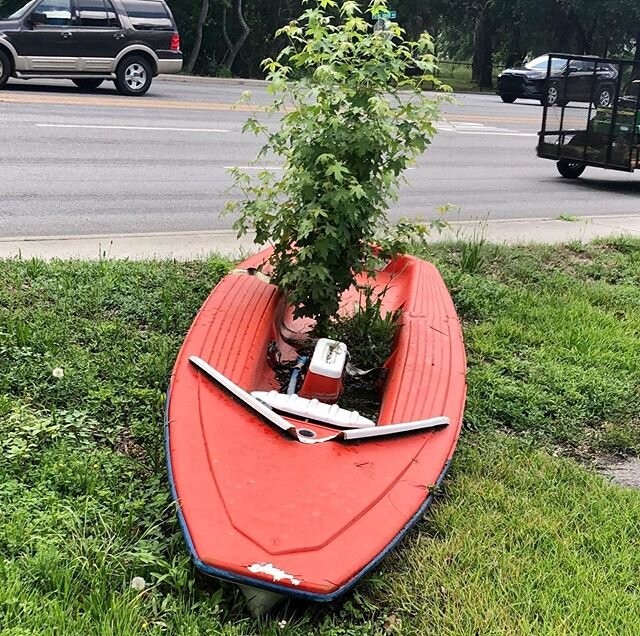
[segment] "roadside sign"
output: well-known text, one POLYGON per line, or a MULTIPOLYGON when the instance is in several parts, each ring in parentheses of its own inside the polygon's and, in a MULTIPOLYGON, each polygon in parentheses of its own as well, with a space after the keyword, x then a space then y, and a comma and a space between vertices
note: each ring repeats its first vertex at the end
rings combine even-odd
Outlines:
POLYGON ((383 12, 372 15, 374 19, 381 20, 395 19, 397 16, 397 12, 395 11, 390 11, 386 12, 383 12))

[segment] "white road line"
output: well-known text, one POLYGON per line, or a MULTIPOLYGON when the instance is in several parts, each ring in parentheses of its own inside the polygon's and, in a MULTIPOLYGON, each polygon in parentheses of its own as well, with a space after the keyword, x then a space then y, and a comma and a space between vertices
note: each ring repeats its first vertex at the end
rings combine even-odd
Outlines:
POLYGON ((229 170, 235 169, 246 170, 282 170, 282 166, 258 166, 254 165, 250 166, 246 165, 244 166, 224 166, 224 169, 229 170))
POLYGON ((468 122, 459 122, 461 121, 451 122, 442 121, 436 123, 437 132, 451 132, 463 135, 489 135, 502 136, 525 137, 538 137, 537 133, 528 133, 520 132, 514 129, 491 126, 482 123, 468 122))
POLYGON ((163 127, 137 126, 94 125, 66 124, 50 124, 40 123, 35 125, 38 127, 53 128, 97 129, 116 130, 131 130, 154 131, 190 132, 205 132, 222 133, 229 131, 225 129, 205 128, 185 128, 163 127))
POLYGON ((498 136, 529 137, 538 137, 538 134, 534 133, 520 133, 516 132, 496 131, 455 131, 459 134, 464 135, 483 135, 487 136, 491 135, 498 136))
MULTIPOLYGON (((223 168, 226 170, 231 170, 235 169, 244 170, 281 170, 284 168, 281 166, 224 166, 223 168)), ((407 167, 406 170, 415 170, 415 167, 407 167)))

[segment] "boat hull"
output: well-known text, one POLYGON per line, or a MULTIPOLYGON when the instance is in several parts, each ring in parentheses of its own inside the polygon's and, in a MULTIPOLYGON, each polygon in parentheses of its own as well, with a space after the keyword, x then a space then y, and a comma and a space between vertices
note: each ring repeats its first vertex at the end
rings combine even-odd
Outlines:
MULTIPOLYGON (((253 275, 236 274, 225 277, 205 302, 191 328, 176 361, 168 395, 166 417, 166 446, 169 477, 183 533, 196 566, 206 574, 282 594, 317 601, 330 601, 349 589, 387 554, 431 503, 432 493, 447 471, 460 432, 465 396, 465 359, 459 322, 445 284, 433 265, 411 257, 401 257, 376 274, 375 284, 386 288, 383 311, 403 306, 401 325, 388 369, 378 422, 378 426, 442 416, 448 417, 450 425, 443 429, 353 442, 334 440, 316 445, 301 444, 262 420, 191 365, 188 357, 199 356, 245 391, 277 389, 276 374, 267 361, 276 349, 289 360, 295 353, 281 336, 296 331, 278 288, 253 275)), ((239 266, 249 271, 269 256, 266 251, 239 266)), ((323 435, 331 428, 292 420, 323 435)), ((346 294, 345 307, 351 306, 355 296, 346 294)))

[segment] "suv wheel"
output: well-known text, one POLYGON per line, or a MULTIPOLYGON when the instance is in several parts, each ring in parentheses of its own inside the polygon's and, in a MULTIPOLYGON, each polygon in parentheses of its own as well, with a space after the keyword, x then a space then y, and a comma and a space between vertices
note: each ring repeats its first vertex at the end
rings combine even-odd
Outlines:
POLYGON ((611 106, 612 102, 612 90, 610 86, 605 85, 600 87, 597 92, 594 101, 594 105, 597 107, 606 107, 611 106))
POLYGON ((6 53, 0 48, 0 88, 2 88, 7 82, 11 72, 11 61, 6 53))
POLYGON ((75 85, 82 90, 95 90, 103 83, 103 79, 94 79, 86 78, 84 79, 76 79, 72 80, 75 85))
POLYGON ((148 90, 151 84, 152 78, 152 73, 151 68, 146 59, 140 56, 132 55, 124 58, 117 67, 115 84, 118 90, 122 94, 132 96, 140 96, 145 94, 148 90))
POLYGON ((513 103, 515 102, 517 98, 513 96, 507 95, 500 95, 501 98, 504 103, 513 103))
POLYGON ((554 82, 548 85, 544 92, 543 97, 541 100, 542 105, 553 106, 563 106, 568 102, 560 97, 560 85, 554 82))

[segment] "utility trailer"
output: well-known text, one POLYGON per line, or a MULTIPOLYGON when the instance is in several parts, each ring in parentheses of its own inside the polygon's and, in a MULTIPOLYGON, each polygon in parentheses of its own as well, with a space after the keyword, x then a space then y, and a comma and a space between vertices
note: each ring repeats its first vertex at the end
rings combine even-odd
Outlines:
POLYGON ((543 100, 543 115, 537 150, 538 157, 556 160, 558 170, 564 178, 578 178, 587 166, 631 172, 640 167, 640 63, 628 61, 562 54, 550 54, 544 93, 554 97, 543 100), (611 98, 606 105, 595 105, 608 101, 601 99, 603 69, 607 69, 610 76, 608 86, 611 91, 611 98), (574 100, 574 95, 592 95, 592 100, 574 100), (561 76, 551 71, 561 66, 564 70, 561 76))

